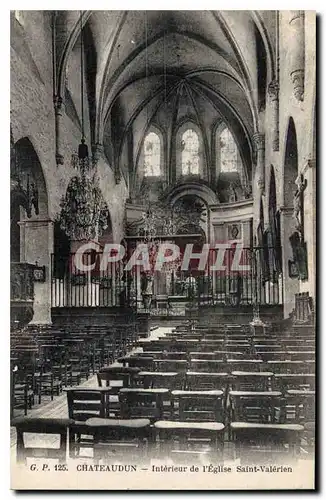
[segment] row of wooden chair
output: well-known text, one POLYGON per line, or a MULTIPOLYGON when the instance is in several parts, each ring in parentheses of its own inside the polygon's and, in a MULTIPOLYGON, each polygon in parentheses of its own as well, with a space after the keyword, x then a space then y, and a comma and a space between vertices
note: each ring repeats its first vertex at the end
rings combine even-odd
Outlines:
POLYGON ((113 362, 119 356, 123 355, 134 346, 137 340, 137 331, 134 324, 128 324, 109 331, 104 327, 82 330, 78 334, 70 330, 54 328, 50 330, 40 329, 24 334, 15 331, 11 337, 11 416, 13 417, 15 409, 23 409, 25 416, 36 402, 40 404, 44 395, 49 395, 52 399, 61 393, 63 386, 79 385, 82 381, 89 378, 90 374, 113 362))
MULTIPOLYGON (((92 445, 88 444, 93 450, 93 459, 96 464, 101 460, 112 462, 112 457, 115 461, 127 456, 128 460, 137 459, 137 464, 145 463, 154 458, 171 458, 175 461, 190 461, 194 463, 194 459, 206 459, 208 463, 224 463, 224 442, 225 426, 217 422, 187 422, 164 420, 158 420, 152 425, 148 419, 112 419, 92 417, 85 422, 85 427, 92 440, 92 445)), ((47 458, 59 459, 61 463, 65 464, 69 458, 79 457, 80 448, 76 448, 75 444, 71 437, 75 432, 75 423, 69 419, 38 419, 25 417, 16 419, 13 423, 17 431, 17 462, 26 462, 28 457, 43 458, 46 453, 47 458), (25 433, 47 434, 59 436, 59 448, 32 447, 25 444, 25 433)), ((245 463, 247 457, 251 455, 251 463, 254 463, 252 451, 248 452, 248 448, 259 443, 260 449, 260 454, 264 453, 263 458, 271 461, 282 452, 282 458, 288 460, 297 458, 300 452, 301 436, 304 431, 304 426, 297 424, 251 424, 239 422, 233 422, 230 427, 236 447, 236 454, 234 458, 240 458, 240 463, 245 463)))

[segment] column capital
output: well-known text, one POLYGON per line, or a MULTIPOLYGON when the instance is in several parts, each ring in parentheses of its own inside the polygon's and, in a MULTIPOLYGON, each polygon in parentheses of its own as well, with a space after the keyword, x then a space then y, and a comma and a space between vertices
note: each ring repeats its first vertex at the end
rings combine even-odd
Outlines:
POLYGON ((290 11, 290 15, 289 24, 291 25, 295 23, 297 21, 303 21, 304 17, 304 11, 302 10, 293 10, 295 11, 290 11))
POLYGON ((257 151, 260 150, 264 150, 265 148, 265 134, 259 132, 257 132, 252 135, 253 140, 254 144, 257 151))
POLYGON ((47 226, 52 224, 53 225, 54 223, 52 219, 48 218, 40 218, 38 219, 24 219, 18 222, 19 227, 20 226, 38 227, 42 227, 47 226))
POLYGON ((290 74, 293 86, 293 93, 295 98, 299 101, 303 101, 304 99, 304 69, 297 69, 293 71, 290 74))

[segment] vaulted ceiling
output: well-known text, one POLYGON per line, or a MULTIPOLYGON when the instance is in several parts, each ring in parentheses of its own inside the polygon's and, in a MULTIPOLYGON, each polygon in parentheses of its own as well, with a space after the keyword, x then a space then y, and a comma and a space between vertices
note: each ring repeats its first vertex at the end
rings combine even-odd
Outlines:
MULTIPOLYGON (((232 131, 238 143, 245 165, 250 173, 252 159, 252 135, 259 130, 259 112, 263 109, 267 83, 274 78, 275 11, 88 11, 83 13, 84 38, 87 44, 87 62, 88 70, 94 80, 87 88, 92 95, 92 142, 103 143, 107 154, 111 161, 120 162, 122 169, 130 168, 123 153, 124 148, 128 148, 128 137, 132 136, 134 165, 139 153, 146 130, 153 123, 164 130, 167 136, 167 150, 171 145, 172 137, 179 122, 189 117, 202 129, 209 150, 212 126, 223 120, 232 131)), ((58 92, 63 84, 64 69, 80 33, 79 11, 58 11, 56 21, 58 92)))

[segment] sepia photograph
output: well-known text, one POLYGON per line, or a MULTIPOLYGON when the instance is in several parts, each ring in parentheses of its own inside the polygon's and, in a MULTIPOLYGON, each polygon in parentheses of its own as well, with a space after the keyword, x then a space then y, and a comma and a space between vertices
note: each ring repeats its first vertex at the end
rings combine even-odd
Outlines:
POLYGON ((10 10, 10 21, 10 339, 6 356, 10 358, 10 486, 12 490, 205 491, 316 490, 316 417, 315 376, 316 352, 316 12, 312 10, 198 10, 200 3, 191 10, 10 10))

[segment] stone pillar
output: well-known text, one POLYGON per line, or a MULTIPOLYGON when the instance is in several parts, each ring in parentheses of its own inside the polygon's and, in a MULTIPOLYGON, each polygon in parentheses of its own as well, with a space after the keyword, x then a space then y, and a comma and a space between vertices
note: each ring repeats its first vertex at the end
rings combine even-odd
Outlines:
POLYGON ((280 208, 281 216, 281 230, 282 252, 283 285, 284 318, 287 318, 294 308, 295 304, 295 294, 300 291, 298 278, 290 278, 289 273, 289 260, 293 260, 293 256, 292 249, 289 238, 295 230, 295 222, 293 216, 293 207, 283 207, 280 208))
POLYGON ((64 159, 62 143, 62 138, 61 140, 62 132, 62 128, 63 126, 62 119, 64 112, 64 104, 63 99, 59 96, 55 96, 54 100, 55 120, 55 126, 56 148, 56 161, 57 165, 64 165, 64 159))
POLYGON ((253 231, 255 235, 260 221, 260 204, 265 188, 265 138, 264 134, 259 133, 255 133, 253 136, 254 147, 255 161, 256 166, 255 169, 253 187, 253 197, 254 201, 253 206, 253 212, 254 216, 253 225, 253 231))
POLYGON ((94 143, 96 144, 92 144, 91 148, 92 152, 92 162, 94 167, 97 165, 98 161, 102 158, 104 149, 103 150, 103 145, 99 143, 94 143))
POLYGON ((293 87, 293 93, 295 98, 299 101, 304 101, 304 75, 305 60, 304 20, 304 11, 301 11, 290 11, 290 16, 289 23, 292 34, 291 39, 293 42, 290 49, 290 75, 293 87))
POLYGON ((258 132, 253 135, 254 146, 255 148, 256 164, 255 177, 255 181, 258 187, 260 194, 263 194, 265 189, 265 135, 258 132))
POLYGON ((21 253, 20 258, 21 262, 26 262, 32 264, 36 263, 40 266, 45 266, 45 282, 34 282, 34 302, 33 306, 34 314, 33 318, 30 324, 51 324, 51 255, 53 252, 53 222, 49 219, 36 219, 34 220, 24 220, 19 222, 21 238, 21 253))
POLYGON ((270 82, 268 89, 268 93, 271 105, 272 121, 273 126, 272 133, 272 145, 273 151, 279 151, 279 83, 276 79, 270 82))

